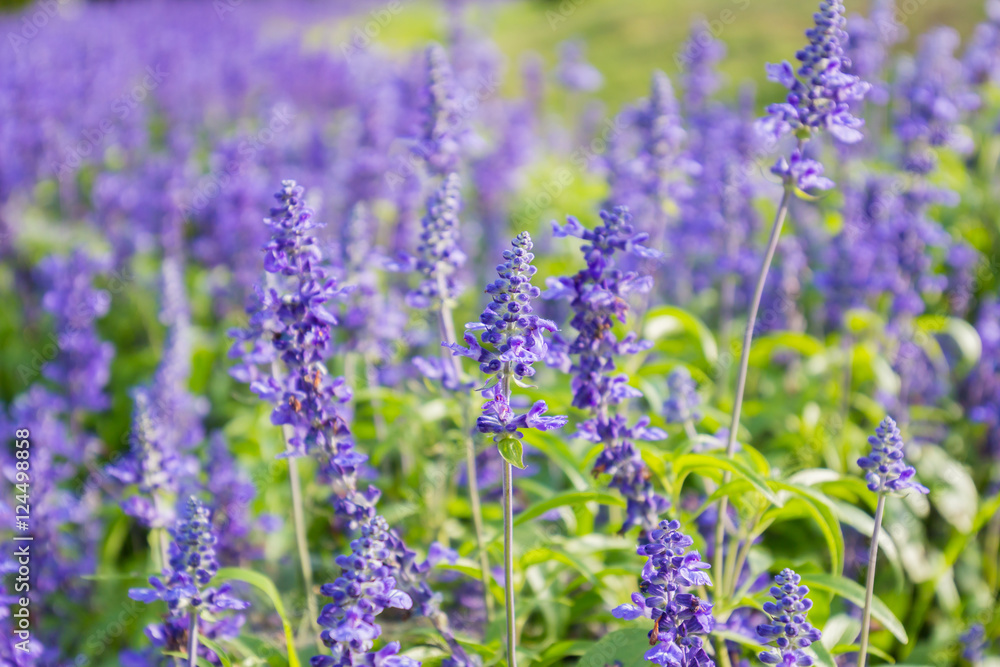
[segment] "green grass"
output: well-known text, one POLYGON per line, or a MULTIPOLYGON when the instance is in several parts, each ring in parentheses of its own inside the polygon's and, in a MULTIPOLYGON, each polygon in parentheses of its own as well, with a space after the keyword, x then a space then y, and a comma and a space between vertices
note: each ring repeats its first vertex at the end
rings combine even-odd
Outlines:
MULTIPOLYGON (((571 38, 582 38, 588 43, 588 59, 600 69, 607 81, 597 96, 615 110, 622 104, 646 95, 651 70, 659 68, 673 77, 679 72, 675 58, 688 35, 692 22, 698 18, 710 21, 717 37, 727 43, 728 54, 721 68, 725 78, 723 95, 732 95, 745 79, 757 81, 763 95, 775 94, 764 81, 764 62, 791 59, 803 43, 803 32, 810 24, 817 4, 810 0, 527 0, 473 6, 472 21, 496 42, 509 60, 508 74, 514 73, 526 51, 539 53, 549 66, 555 65, 558 43, 571 38)), ((909 33, 909 48, 928 27, 941 24, 953 25, 965 38, 985 15, 979 0, 901 0, 897 2, 909 33)), ((411 3, 403 2, 403 9, 377 37, 380 46, 395 49, 411 48, 425 40, 444 40, 447 28, 437 2, 419 0, 411 3)), ((867 2, 847 1, 848 13, 867 13, 867 2)), ((341 24, 341 36, 351 29, 341 24)))

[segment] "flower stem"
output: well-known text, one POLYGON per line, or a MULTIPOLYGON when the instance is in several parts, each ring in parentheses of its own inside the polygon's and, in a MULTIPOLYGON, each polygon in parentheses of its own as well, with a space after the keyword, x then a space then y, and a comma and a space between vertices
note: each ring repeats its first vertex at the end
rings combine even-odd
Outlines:
MULTIPOLYGON (((317 626, 319 613, 316 599, 313 590, 313 575, 306 533, 303 502, 300 477, 298 471, 297 461, 295 457, 288 457, 289 475, 292 497, 292 511, 296 537, 296 541, 304 583, 307 608, 310 619, 309 625, 315 630, 317 626)), ((322 650, 322 643, 317 634, 317 647, 322 650)))
POLYGON ((878 553, 878 543, 886 496, 880 491, 877 504, 868 563, 867 579, 865 601, 863 612, 861 636, 857 667, 865 667, 869 641, 871 610, 877 557, 878 553))
MULTIPOLYGON (((478 546, 484 600, 486 608, 488 622, 492 622, 494 613, 490 582, 491 578, 488 553, 486 547, 477 472, 475 444, 474 440, 469 434, 470 428, 466 428, 466 451, 467 481, 472 515, 478 546)), ((438 309, 440 334, 443 341, 449 345, 456 343, 456 336, 450 306, 443 298, 438 309)), ((444 362, 449 365, 456 386, 460 383, 461 369, 458 358, 448 352, 443 352, 444 362)), ((439 272, 438 279, 439 294, 445 294, 446 287, 443 276, 439 272)), ((463 417, 467 418, 470 410, 463 410, 463 417)))
POLYGON ((197 612, 193 611, 190 614, 188 653, 188 663, 189 667, 197 667, 198 661, 197 655, 199 642, 198 639, 198 617, 197 612))
MULTIPOLYGON (((729 458, 734 456, 748 368, 749 357, 756 320, 768 272, 774 256, 791 199, 793 189, 791 181, 786 179, 783 195, 774 219, 766 252, 762 262, 749 312, 744 338, 733 408, 726 449, 726 453, 729 458)), ((722 581, 724 573, 723 568, 723 552, 725 529, 724 519, 728 508, 728 498, 724 496, 720 499, 715 535, 714 568, 715 577, 722 581)), ((731 474, 727 471, 723 478, 723 485, 731 480, 731 474)))
MULTIPOLYGON (((516 667, 516 628, 514 598, 513 565, 513 512, 512 508, 513 496, 512 465, 504 458, 503 465, 503 503, 504 525, 504 579, 507 643, 508 667, 516 667)), ((512 365, 509 361, 504 363, 502 371, 501 391, 508 401, 511 395, 510 380, 512 373, 512 365)))
POLYGON ((512 552, 513 538, 512 493, 512 465, 504 460, 503 465, 504 536, 505 607, 506 615, 508 667, 516 667, 514 590, 513 579, 513 556, 512 552))

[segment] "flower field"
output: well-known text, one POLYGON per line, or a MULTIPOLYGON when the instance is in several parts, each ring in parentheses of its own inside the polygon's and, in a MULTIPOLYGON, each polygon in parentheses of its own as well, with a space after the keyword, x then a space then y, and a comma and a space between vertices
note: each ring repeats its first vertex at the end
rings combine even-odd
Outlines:
POLYGON ((1000 667, 1000 0, 945 5, 937 0, 809 0, 705 0, 697 2, 441 0, 40 2, 0 13, 0 492, 0 665, 16 667, 473 667, 794 666, 1000 667))

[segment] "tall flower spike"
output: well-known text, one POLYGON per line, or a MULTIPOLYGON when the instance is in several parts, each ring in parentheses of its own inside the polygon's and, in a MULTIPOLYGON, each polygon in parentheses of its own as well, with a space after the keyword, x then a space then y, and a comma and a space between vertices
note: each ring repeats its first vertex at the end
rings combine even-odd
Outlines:
MULTIPOLYGON (((189 633, 189 627, 198 627, 204 636, 217 637, 232 630, 239 631, 239 622, 233 624, 230 619, 220 619, 226 612, 245 610, 249 604, 232 596, 228 583, 217 588, 209 586, 219 567, 215 552, 216 537, 212 527, 209 510, 194 496, 188 499, 184 513, 170 532, 173 540, 170 546, 169 565, 161 576, 149 578, 150 588, 134 588, 129 590, 129 598, 148 604, 165 601, 169 612, 164 623, 150 626, 146 632, 154 644, 170 652, 188 648, 184 645, 189 633)), ((197 653, 206 658, 216 655, 206 647, 200 646, 197 653)))
POLYGON ((667 380, 669 396, 664 403, 664 412, 667 423, 673 423, 682 424, 689 421, 697 421, 701 419, 700 400, 696 390, 696 385, 686 367, 678 367, 669 374, 667 380))
POLYGON ((687 551, 694 541, 680 531, 680 522, 676 521, 661 521, 659 528, 651 531, 649 543, 638 546, 637 554, 649 557, 643 569, 639 593, 632 593, 632 604, 619 605, 611 612, 615 617, 627 620, 645 618, 653 620, 653 628, 649 634, 651 649, 644 655, 647 661, 670 667, 714 667, 715 663, 705 651, 702 636, 711 632, 716 627, 711 605, 687 591, 693 587, 713 585, 706 571, 710 566, 702 561, 698 551, 687 551))
POLYGON ((764 664, 773 665, 808 667, 813 664, 814 659, 803 650, 821 639, 821 632, 806 621, 807 612, 812 606, 812 601, 805 597, 809 591, 808 587, 800 584, 802 577, 787 567, 775 577, 775 585, 769 590, 774 600, 766 602, 763 608, 770 618, 770 623, 757 625, 757 634, 763 641, 774 644, 774 648, 761 652, 758 657, 764 664))
POLYGON ((311 659, 312 667, 348 667, 355 665, 375 664, 385 667, 418 667, 421 663, 399 655, 399 643, 390 643, 378 652, 370 653, 375 641, 381 634, 381 628, 374 620, 385 608, 410 609, 413 601, 407 594, 397 589, 392 567, 386 563, 391 557, 389 528, 384 518, 377 515, 362 527, 361 536, 351 542, 352 554, 337 557, 336 561, 342 572, 333 583, 322 585, 321 594, 334 600, 324 607, 318 621, 323 630, 321 634, 323 642, 332 652, 332 656, 316 656, 311 659))
POLYGON ((479 432, 493 434, 496 442, 523 437, 519 429, 532 428, 544 431, 562 427, 568 419, 564 416, 546 417, 547 404, 537 400, 527 412, 516 414, 510 403, 511 383, 526 387, 524 380, 536 374, 532 364, 546 357, 548 347, 544 332, 556 332, 556 324, 533 314, 531 301, 540 296, 540 290, 529 282, 537 270, 531 263, 535 256, 531 252, 533 246, 529 233, 523 232, 512 240, 512 248, 503 252, 504 263, 497 266, 498 279, 487 285, 485 291, 492 299, 480 317, 480 322, 467 324, 464 338, 467 348, 459 344, 446 345, 456 354, 475 359, 488 379, 481 391, 487 399, 477 423, 479 432), (478 340, 474 332, 481 332, 478 340))
POLYGON ((275 196, 279 203, 265 221, 273 236, 264 249, 267 284, 256 291, 256 298, 248 309, 250 319, 248 328, 229 332, 235 340, 229 355, 241 361, 230 370, 233 377, 248 384, 259 397, 274 404, 271 422, 286 427, 289 449, 283 456, 314 455, 321 463, 321 474, 332 482, 336 490, 333 502, 336 511, 353 523, 366 522, 374 513, 373 505, 379 494, 373 486, 364 491, 357 490, 357 470, 367 457, 355 450, 350 427, 340 409, 353 395, 344 377, 330 378, 324 361, 330 356, 333 330, 338 321, 329 309, 330 303, 346 294, 328 274, 316 237, 310 232, 320 227, 303 201, 304 190, 293 181, 283 181, 281 189, 275 196))
POLYGON ((766 116, 759 121, 759 128, 774 140, 794 132, 799 138, 799 145, 788 160, 781 158, 771 171, 785 178, 793 178, 800 189, 811 188, 828 189, 834 185, 829 179, 821 179, 822 167, 817 161, 803 157, 801 146, 813 133, 825 130, 844 143, 854 143, 861 140, 863 121, 851 114, 851 103, 862 101, 870 86, 858 77, 845 71, 851 64, 843 52, 849 38, 845 30, 844 5, 840 0, 823 0, 814 16, 815 26, 805 32, 810 43, 795 55, 800 64, 797 72, 788 61, 767 66, 768 79, 786 87, 789 91, 785 102, 769 105, 766 116))
POLYGON ((637 340, 635 334, 628 334, 620 340, 612 330, 616 322, 625 322, 628 306, 626 299, 630 293, 649 291, 652 283, 651 278, 615 268, 614 254, 630 254, 640 258, 660 259, 661 254, 642 245, 649 235, 635 232, 627 207, 616 207, 613 213, 601 212, 601 223, 591 231, 571 216, 564 227, 553 222, 554 235, 578 237, 585 242, 581 247, 587 266, 572 276, 549 280, 545 298, 567 298, 574 312, 571 325, 578 333, 573 342, 566 342, 556 334, 548 361, 572 374, 573 406, 590 411, 590 417, 579 425, 578 436, 601 444, 605 447, 594 463, 593 475, 610 474, 610 486, 619 490, 627 501, 626 518, 620 532, 625 532, 638 525, 645 531, 653 529, 669 502, 654 492, 649 470, 631 439, 656 440, 666 438, 662 430, 648 427, 648 418, 629 426, 625 416, 613 407, 643 393, 630 386, 627 375, 616 373, 616 357, 636 353, 649 348, 652 343, 637 340))
POLYGON ((872 449, 869 455, 858 459, 857 464, 866 471, 866 479, 869 489, 880 494, 898 493, 911 488, 925 495, 930 491, 914 479, 915 469, 906 465, 904 458, 903 441, 895 421, 887 416, 876 429, 876 435, 868 437, 872 449))
POLYGON ((457 174, 449 173, 435 192, 427 199, 427 212, 422 221, 422 228, 416 268, 424 277, 419 287, 407 294, 407 302, 411 307, 426 308, 436 301, 454 299, 458 292, 455 275, 465 262, 467 258, 458 245, 459 227, 458 214, 461 203, 460 181, 457 174))
POLYGON ((419 146, 415 150, 425 159, 431 173, 445 174, 455 170, 458 162, 460 146, 461 119, 457 103, 454 77, 447 53, 441 45, 433 44, 426 50, 426 76, 424 108, 425 119, 419 146))

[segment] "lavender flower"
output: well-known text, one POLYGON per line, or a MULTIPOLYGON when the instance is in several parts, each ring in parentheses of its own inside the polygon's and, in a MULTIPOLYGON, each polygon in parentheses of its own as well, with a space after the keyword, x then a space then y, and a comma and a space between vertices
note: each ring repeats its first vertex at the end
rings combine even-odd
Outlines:
POLYGON ((80 249, 66 257, 51 256, 41 262, 38 269, 39 277, 46 290, 42 302, 44 309, 53 315, 55 332, 58 338, 59 355, 44 366, 43 376, 63 389, 69 411, 102 411, 110 405, 104 389, 110 377, 110 363, 114 353, 114 347, 98 338, 95 322, 109 312, 111 298, 107 291, 92 288, 94 276, 108 270, 109 266, 106 260, 90 257, 80 249))
POLYGON ((425 159, 430 171, 436 174, 445 174, 456 170, 461 146, 460 126, 461 120, 456 94, 456 86, 451 66, 446 52, 441 46, 434 44, 426 50, 426 82, 424 92, 424 124, 417 152, 425 159))
POLYGON ((575 92, 592 92, 598 90, 603 84, 603 77, 597 68, 586 61, 583 42, 579 40, 570 40, 558 44, 559 61, 556 70, 556 78, 567 90, 575 92))
POLYGON ((895 132, 904 146, 903 165, 907 170, 920 175, 927 174, 935 168, 936 158, 930 150, 934 147, 947 146, 959 152, 969 152, 973 147, 971 139, 959 129, 959 124, 966 112, 976 109, 980 103, 978 95, 971 90, 963 75, 962 65, 953 55, 961 40, 956 30, 946 27, 939 27, 931 30, 921 38, 917 59, 903 61, 897 79, 895 125, 895 132))
POLYGON ((376 653, 370 653, 375 641, 381 634, 381 628, 374 620, 385 608, 410 609, 413 601, 407 594, 397 589, 392 567, 389 563, 391 556, 389 529, 384 517, 376 516, 362 527, 361 536, 351 542, 352 554, 337 557, 336 562, 341 568, 341 575, 333 583, 322 585, 321 594, 334 600, 323 608, 318 621, 323 630, 321 636, 324 644, 331 649, 333 656, 314 656, 311 661, 312 667, 349 667, 353 665, 373 664, 388 667, 418 667, 421 663, 398 655, 399 643, 392 643, 376 653))
MULTIPOLYGON (((168 615, 165 623, 149 626, 145 632, 154 644, 166 651, 179 651, 183 649, 190 618, 199 624, 200 634, 207 637, 236 636, 242 621, 220 618, 231 611, 243 611, 249 604, 233 596, 231 587, 226 583, 216 588, 210 585, 219 568, 215 550, 216 540, 209 511, 198 499, 192 496, 188 499, 184 514, 170 531, 173 538, 169 551, 170 560, 162 575, 149 578, 150 588, 134 588, 129 590, 129 598, 148 604, 163 601, 167 603, 168 615)), ((215 659, 215 654, 206 647, 201 647, 198 652, 207 659, 215 659)))
POLYGON ((889 102, 890 90, 884 79, 885 70, 891 54, 892 47, 904 39, 907 31, 895 18, 895 0, 873 0, 869 16, 852 15, 848 18, 847 29, 849 40, 845 48, 849 63, 843 68, 848 72, 871 84, 871 89, 867 97, 872 102, 882 106, 889 102))
POLYGON ((866 478, 868 488, 881 494, 898 493, 910 488, 926 495, 930 491, 914 479, 915 469, 905 464, 902 438, 894 420, 887 416, 876 429, 876 435, 868 438, 872 450, 869 455, 858 459, 858 466, 867 471, 866 478))
POLYGON ((339 406, 350 400, 352 393, 343 377, 330 378, 325 363, 331 352, 332 327, 338 322, 327 306, 344 294, 324 267, 317 240, 310 232, 320 226, 302 200, 304 190, 292 181, 285 181, 276 196, 280 204, 264 222, 272 229, 272 238, 265 248, 264 266, 271 284, 256 290, 256 300, 248 309, 250 320, 248 329, 231 331, 234 342, 229 355, 242 360, 229 371, 236 379, 247 383, 260 398, 273 403, 272 424, 286 426, 289 450, 281 456, 314 455, 321 463, 321 473, 332 481, 337 492, 333 500, 336 511, 353 522, 363 522, 372 516, 379 491, 370 485, 367 491, 357 490, 357 470, 367 457, 355 450, 349 425, 339 406))
POLYGON ((108 473, 124 485, 135 486, 138 493, 124 498, 120 503, 126 515, 134 517, 146 528, 166 528, 176 521, 172 503, 186 470, 177 450, 167 446, 161 434, 169 425, 155 419, 148 389, 138 387, 133 393, 134 403, 129 455, 108 467, 108 473))
POLYGON ((563 426, 568 419, 564 416, 544 417, 547 407, 545 401, 537 400, 527 412, 517 414, 510 404, 511 383, 526 387, 523 380, 536 374, 532 364, 546 357, 548 347, 543 333, 557 331, 554 323, 532 314, 531 301, 540 295, 540 290, 529 282, 537 270, 531 263, 533 259, 531 238, 527 232, 523 232, 512 240, 512 249, 503 252, 504 263, 497 266, 498 279, 487 285, 486 291, 493 298, 480 317, 480 322, 467 324, 464 340, 468 348, 458 344, 446 345, 454 354, 472 358, 479 362, 481 371, 489 378, 481 391, 487 399, 476 425, 481 433, 492 433, 497 442, 520 439, 522 427, 549 430, 563 426), (475 336, 474 331, 480 331, 482 346, 475 336))
POLYGON ((864 122, 850 113, 849 104, 861 100, 870 87, 857 76, 845 73, 844 67, 850 64, 843 51, 849 37, 844 29, 846 23, 843 4, 838 0, 822 0, 818 13, 814 14, 815 27, 806 31, 810 43, 795 55, 801 64, 797 73, 787 60, 778 65, 767 65, 768 79, 781 84, 790 90, 786 102, 769 106, 763 125, 777 137, 786 134, 803 130, 807 133, 825 130, 844 143, 855 143, 863 137, 859 129, 864 122))
POLYGON ((649 235, 635 232, 627 207, 617 207, 613 213, 601 211, 602 224, 591 230, 584 228, 576 218, 569 217, 565 226, 553 225, 555 236, 573 236, 586 241, 580 249, 588 265, 573 276, 549 280, 545 298, 566 298, 575 312, 570 325, 579 332, 575 340, 567 342, 557 335, 548 359, 572 374, 573 406, 590 411, 590 418, 580 424, 577 436, 604 444, 604 449, 595 461, 593 472, 595 476, 605 473, 612 475, 610 486, 619 490, 627 500, 627 515, 621 533, 639 524, 645 532, 655 527, 660 513, 668 507, 668 501, 653 491, 648 468, 630 439, 659 440, 666 436, 662 430, 648 427, 648 417, 629 427, 625 414, 613 413, 613 407, 629 399, 643 396, 640 391, 630 386, 626 374, 615 374, 615 357, 626 354, 635 354, 650 347, 650 342, 639 341, 633 332, 619 340, 612 329, 616 322, 625 322, 628 305, 626 299, 631 293, 648 291, 652 283, 651 278, 613 268, 615 251, 649 259, 659 259, 663 255, 642 245, 649 235))
POLYGON ((683 101, 685 110, 690 114, 696 114, 705 110, 711 97, 719 86, 718 64, 726 55, 726 45, 713 37, 707 21, 700 19, 692 24, 689 37, 682 48, 683 76, 682 82, 684 93, 683 101))
POLYGON ((961 394, 962 402, 967 407, 970 420, 986 425, 986 451, 994 458, 1000 456, 1000 301, 990 298, 981 303, 976 325, 982 344, 982 352, 979 362, 963 383, 961 394))
POLYGON ((709 633, 716 627, 711 605, 686 591, 690 588, 713 585, 705 570, 710 568, 709 564, 702 562, 698 552, 686 550, 694 543, 692 539, 680 532, 679 521, 664 521, 649 534, 650 542, 638 547, 637 554, 649 557, 643 569, 639 593, 632 593, 632 604, 622 604, 611 612, 617 618, 632 620, 642 617, 654 620, 653 628, 649 633, 651 648, 645 655, 646 660, 661 665, 672 667, 714 667, 715 663, 706 653, 701 636, 709 633))
POLYGON ((962 61, 966 80, 975 85, 982 85, 986 83, 1000 84, 1000 0, 987 0, 985 4, 987 19, 976 27, 968 45, 962 61))
POLYGON ((664 412, 667 423, 682 424, 689 421, 697 421, 701 420, 700 399, 696 391, 696 385, 686 367, 677 367, 668 376, 667 381, 669 396, 664 403, 664 412))
POLYGON ((455 274, 465 263, 466 257, 458 245, 459 228, 458 213, 461 203, 460 183, 457 174, 451 172, 443 180, 440 187, 427 199, 427 213, 423 219, 416 269, 425 277, 419 287, 407 295, 407 303, 413 308, 426 308, 438 300, 451 301, 458 295, 459 287, 455 280, 455 274))
POLYGON ((979 664, 983 658, 983 652, 989 644, 986 638, 986 634, 984 626, 980 623, 975 623, 968 628, 968 630, 960 635, 959 639, 962 645, 962 657, 966 660, 975 665, 979 664))
POLYGON ((812 601, 805 597, 809 591, 808 587, 800 584, 802 578, 791 569, 787 568, 775 576, 775 585, 769 590, 775 601, 764 602, 764 610, 770 617, 771 622, 757 626, 757 634, 763 641, 774 644, 775 648, 761 652, 758 657, 763 664, 773 665, 808 667, 814 663, 813 658, 802 650, 821 639, 821 632, 806 621, 807 611, 812 608, 812 601))
POLYGON ((790 91, 785 102, 771 105, 767 108, 768 115, 759 121, 759 130, 776 140, 790 132, 799 137, 799 147, 794 150, 790 159, 780 158, 772 169, 775 174, 792 181, 801 189, 829 189, 834 183, 822 177, 822 165, 802 155, 801 146, 813 133, 825 130, 844 143, 854 143, 861 140, 863 121, 851 113, 851 104, 862 100, 870 86, 857 76, 844 72, 850 63, 843 51, 848 39, 845 29, 844 7, 840 0, 823 0, 814 16, 815 27, 806 31, 809 44, 795 55, 801 65, 796 72, 787 60, 778 65, 767 65, 768 79, 783 85, 790 91))

